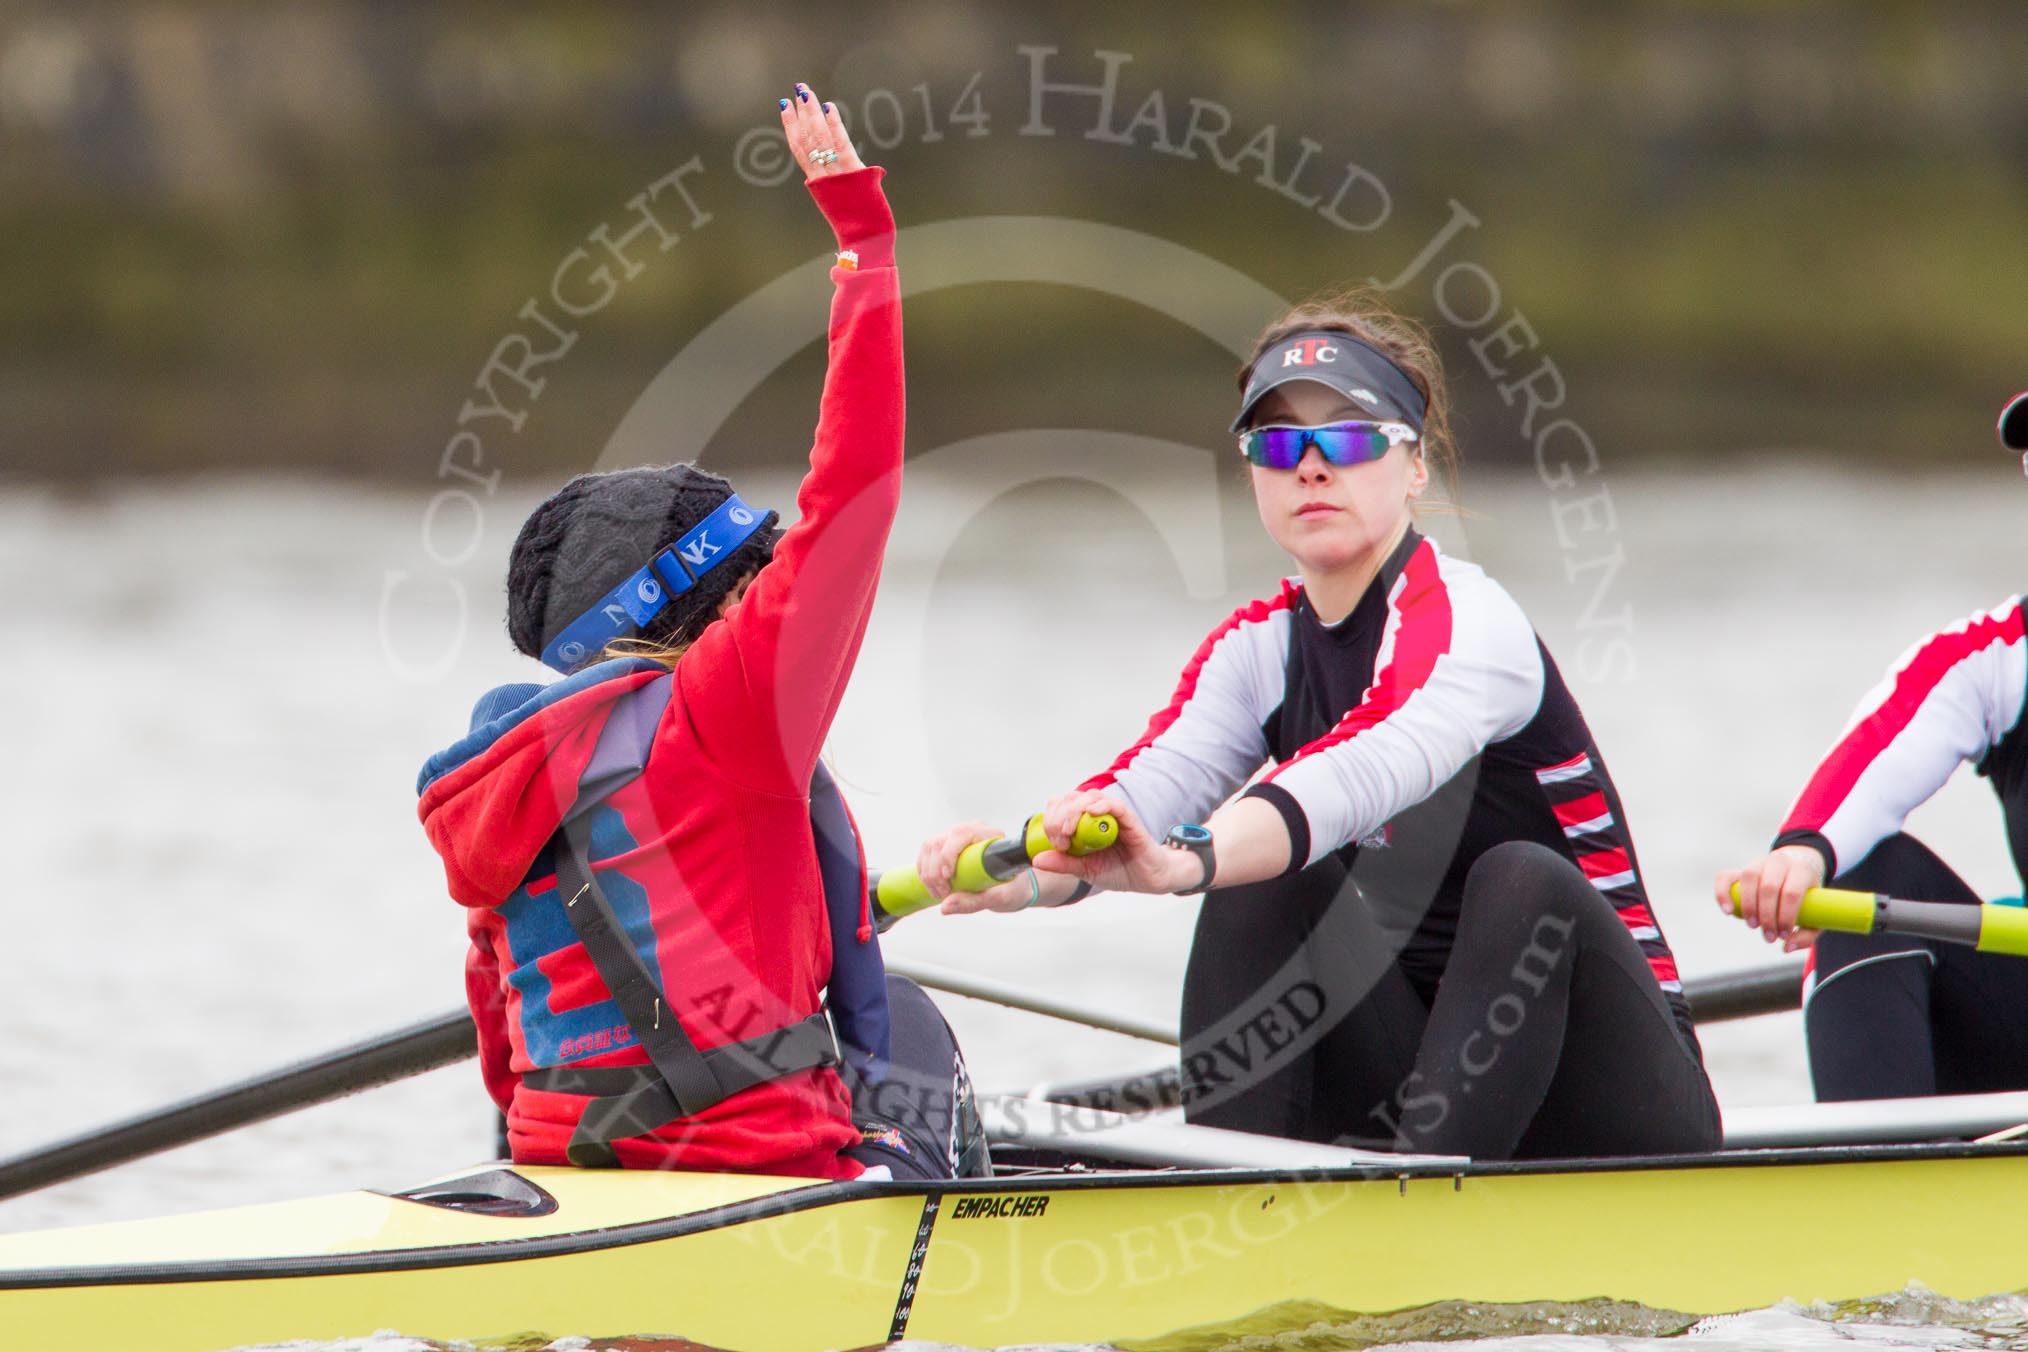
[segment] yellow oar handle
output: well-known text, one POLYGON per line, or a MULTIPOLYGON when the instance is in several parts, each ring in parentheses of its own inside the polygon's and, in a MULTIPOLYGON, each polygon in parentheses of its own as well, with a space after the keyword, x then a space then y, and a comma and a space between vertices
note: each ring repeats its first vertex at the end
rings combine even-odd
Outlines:
MULTIPOLYGON (((1817 887, 1804 892, 1797 922, 1801 928, 1868 934, 1874 931, 1880 898, 1877 894, 1852 890, 1817 887)), ((1740 885, 1734 881, 1731 892, 1735 916, 1742 914, 1740 885)))
MULTIPOLYGON (((1014 876, 1036 856, 1054 848, 1043 829, 1041 813, 1029 818, 1021 839, 1000 837, 972 843, 961 852, 953 872, 953 890, 964 892, 980 892, 1014 876)), ((886 923, 935 904, 939 900, 930 893, 912 866, 880 872, 874 882, 874 900, 886 923)), ((1083 814, 1074 830, 1069 853, 1080 857, 1109 847, 1118 840, 1118 822, 1111 814, 1083 814)))
MULTIPOLYGON (((1086 814, 1081 816, 1074 828, 1067 853, 1076 857, 1082 857, 1109 848, 1118 841, 1118 820, 1111 814, 1086 814)), ((1055 848, 1044 830, 1042 813, 1029 817, 1024 830, 1025 858, 1032 859, 1055 848)))
MULTIPOLYGON (((1970 945, 1981 951, 2028 957, 2028 908, 1988 903, 1975 906, 1954 903, 1903 900, 1869 892, 1819 887, 1805 891, 1796 921, 1801 928, 1867 934, 1878 932, 1904 934, 1970 945)), ((1735 915, 1741 912, 1739 884, 1731 887, 1735 915)))
POLYGON ((1976 947, 1981 951, 2028 957, 2028 909, 2012 905, 1998 905, 1989 903, 1981 906, 1980 929, 1976 947))

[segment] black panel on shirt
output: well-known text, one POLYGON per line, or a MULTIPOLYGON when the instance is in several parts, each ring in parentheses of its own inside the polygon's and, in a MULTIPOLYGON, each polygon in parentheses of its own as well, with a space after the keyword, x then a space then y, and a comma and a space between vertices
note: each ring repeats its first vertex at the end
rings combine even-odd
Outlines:
MULTIPOLYGON (((1426 799, 1402 811, 1366 840, 1349 843, 1337 851, 1383 929, 1402 944, 1398 962, 1423 999, 1429 1002, 1449 960, 1468 871, 1484 853, 1509 840, 1535 840, 1580 863, 1581 850, 1623 849, 1637 877, 1633 884, 1604 893, 1614 906, 1647 905, 1621 802, 1574 698, 1549 653, 1537 641, 1545 677, 1541 704, 1529 723, 1508 739, 1493 743, 1426 799), (1556 804, 1593 793, 1603 796, 1613 823, 1601 837, 1571 840, 1556 815, 1556 804), (1592 769, 1582 782, 1544 786, 1537 772, 1588 755, 1592 769)), ((1332 730, 1348 711, 1360 705, 1372 683, 1389 612, 1388 597, 1423 537, 1411 528, 1350 614, 1337 625, 1325 625, 1302 594, 1292 608, 1284 701, 1262 727, 1272 754, 1280 764, 1332 730)), ((1678 991, 1663 992, 1693 1048, 1697 1045, 1687 1005, 1678 991)), ((1671 960, 1665 939, 1639 941, 1649 957, 1671 960)))

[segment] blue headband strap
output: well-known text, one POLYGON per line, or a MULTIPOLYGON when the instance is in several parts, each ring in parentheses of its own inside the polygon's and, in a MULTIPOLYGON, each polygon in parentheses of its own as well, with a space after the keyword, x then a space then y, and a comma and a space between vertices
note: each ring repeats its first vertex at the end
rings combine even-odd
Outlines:
POLYGON ((751 508, 733 494, 705 519, 609 591, 600 601, 564 627, 543 650, 541 661, 566 675, 613 640, 637 634, 658 616, 673 598, 690 590, 758 530, 768 515, 751 508))

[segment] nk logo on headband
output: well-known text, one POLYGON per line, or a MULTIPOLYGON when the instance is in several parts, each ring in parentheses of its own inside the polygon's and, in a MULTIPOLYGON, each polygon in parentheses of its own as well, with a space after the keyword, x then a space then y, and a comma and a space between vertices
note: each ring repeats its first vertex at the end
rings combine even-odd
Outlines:
POLYGON ((721 546, 710 542, 705 532, 700 530, 696 535, 682 544, 678 551, 682 558, 694 568, 702 569, 708 557, 723 551, 721 546))
POLYGON ((1327 339, 1313 338, 1300 340, 1289 348, 1284 354, 1282 365, 1286 368, 1292 366, 1308 366, 1320 363, 1335 363, 1340 349, 1327 339))
MULTIPOLYGON (((724 551, 725 545, 711 542, 708 537, 713 519, 708 518, 693 533, 677 543, 676 552, 695 572, 708 568, 707 560, 724 551)), ((759 518, 735 496, 730 498, 714 517, 722 515, 736 527, 751 528, 759 518)))

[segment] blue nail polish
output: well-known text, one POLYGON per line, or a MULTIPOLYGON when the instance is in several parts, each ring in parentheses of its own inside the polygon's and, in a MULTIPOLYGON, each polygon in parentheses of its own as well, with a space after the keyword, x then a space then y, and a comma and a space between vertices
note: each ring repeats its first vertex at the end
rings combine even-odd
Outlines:
POLYGON ((789 106, 789 101, 785 98, 779 99, 779 108, 782 110, 786 110, 789 106))
POLYGON ((824 110, 827 114, 835 111, 834 103, 826 102, 823 105, 824 110))
POLYGON ((807 101, 809 97, 809 91, 805 89, 800 89, 797 91, 799 100, 807 101))

